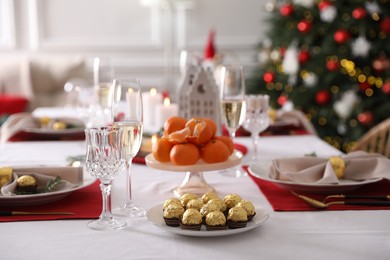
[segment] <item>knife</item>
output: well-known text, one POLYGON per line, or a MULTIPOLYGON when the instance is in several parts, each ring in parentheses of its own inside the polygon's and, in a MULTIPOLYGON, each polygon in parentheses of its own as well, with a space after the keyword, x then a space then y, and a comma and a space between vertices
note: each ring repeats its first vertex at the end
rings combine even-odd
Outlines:
POLYGON ((62 212, 44 211, 40 212, 40 211, 35 212, 17 211, 2 211, 1 213, 0 211, 0 216, 12 216, 29 215, 71 215, 76 213, 70 212, 62 212))

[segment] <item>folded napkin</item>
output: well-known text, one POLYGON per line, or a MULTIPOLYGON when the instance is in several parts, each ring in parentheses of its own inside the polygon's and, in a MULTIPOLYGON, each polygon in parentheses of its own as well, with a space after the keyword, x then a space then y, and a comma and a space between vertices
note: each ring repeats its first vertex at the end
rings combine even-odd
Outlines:
POLYGON ((37 127, 37 123, 34 119, 32 115, 28 113, 18 113, 10 116, 4 123, 1 128, 0 137, 0 144, 2 144, 8 141, 14 135, 27 127, 37 127))
MULTIPOLYGON (((313 208, 301 199, 292 194, 289 190, 279 187, 273 183, 265 180, 262 180, 250 174, 250 171, 247 171, 249 176, 264 195, 275 211, 318 211, 322 209, 313 208)), ((382 180, 378 182, 365 185, 355 191, 348 193, 349 195, 383 196, 387 195, 390 188, 390 180, 382 180)), ((350 205, 347 206, 343 205, 333 205, 326 210, 390 210, 390 206, 380 206, 350 205)), ((322 201, 327 195, 319 194, 310 194, 309 197, 322 201)), ((247 170, 247 166, 243 168, 247 170)))
MULTIPOLYGON (((330 184, 339 184, 341 179, 337 177, 334 167, 329 159, 330 158, 306 157, 298 157, 296 158, 286 158, 273 160, 270 177, 274 179, 294 182, 305 183, 330 184)), ((387 158, 379 154, 372 154, 362 151, 357 151, 342 157, 345 163, 345 168, 343 174, 343 178, 349 180, 360 181, 378 178, 382 178, 390 180, 390 160, 387 158)))
POLYGON ((14 193, 17 184, 16 182, 19 176, 28 175, 35 177, 38 187, 43 187, 49 182, 54 180, 57 176, 61 178, 61 183, 52 191, 66 190, 77 186, 83 183, 83 167, 47 167, 18 167, 12 169, 13 176, 10 182, 1 187, 1 192, 0 196, 19 196, 14 193))
POLYGON ((47 122, 43 125, 42 120, 39 118, 35 117, 29 113, 18 113, 10 116, 4 123, 1 128, 0 137, 0 144, 6 142, 19 132, 29 129, 43 129, 48 128, 46 129, 54 130, 54 123, 59 122, 63 123, 67 126, 70 125, 73 127, 84 127, 84 124, 80 119, 62 117, 54 118, 48 118, 47 122))

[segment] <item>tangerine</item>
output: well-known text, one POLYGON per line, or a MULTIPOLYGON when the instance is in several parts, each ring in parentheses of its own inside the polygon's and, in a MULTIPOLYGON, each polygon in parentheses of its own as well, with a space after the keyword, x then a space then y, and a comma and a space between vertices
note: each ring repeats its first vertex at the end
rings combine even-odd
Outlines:
POLYGON ((164 137, 163 137, 156 142, 152 144, 152 153, 155 159, 160 162, 170 162, 170 152, 174 145, 174 144, 170 142, 168 138, 164 137))
POLYGON ((207 118, 201 118, 209 127, 210 129, 211 127, 212 134, 213 136, 216 135, 217 130, 217 126, 215 122, 216 121, 211 120, 213 119, 207 118))
POLYGON ((197 145, 201 145, 206 143, 212 139, 213 135, 213 130, 211 126, 205 121, 202 119, 191 118, 186 124, 186 128, 187 126, 190 130, 191 134, 192 135, 187 138, 188 141, 197 145))
POLYGON ((235 150, 233 139, 228 136, 214 136, 214 139, 217 140, 221 141, 228 147, 230 154, 230 155, 234 152, 234 148, 235 150))
POLYGON ((197 146, 191 143, 185 143, 181 144, 177 144, 172 147, 170 154, 170 161, 176 165, 192 165, 196 163, 199 160, 200 156, 200 152, 197 146))
POLYGON ((184 127, 183 129, 175 131, 168 135, 168 137, 169 141, 175 144, 183 143, 187 143, 188 142, 187 139, 190 135, 190 130, 188 127, 184 127))
POLYGON ((201 153, 201 159, 207 163, 217 163, 226 161, 229 158, 230 154, 229 148, 221 141, 216 139, 210 141, 202 148, 201 153))
POLYGON ((182 130, 185 126, 187 122, 188 121, 184 118, 178 116, 174 116, 169 118, 164 122, 164 133, 168 135, 176 131, 182 130))

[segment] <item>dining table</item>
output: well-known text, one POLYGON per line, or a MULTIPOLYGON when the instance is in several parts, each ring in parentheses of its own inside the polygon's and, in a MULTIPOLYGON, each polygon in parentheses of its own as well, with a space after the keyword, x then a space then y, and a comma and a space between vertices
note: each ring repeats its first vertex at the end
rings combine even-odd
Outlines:
MULTIPOLYGON (((0 232, 2 239, 0 246, 0 259, 177 259, 300 259, 390 259, 390 209, 357 209, 345 207, 341 210, 281 210, 275 209, 258 184, 249 174, 238 178, 225 176, 218 170, 203 172, 204 179, 221 197, 234 193, 252 202, 258 212, 265 212, 266 216, 255 228, 219 235, 213 231, 191 231, 195 235, 173 232, 163 225, 158 225, 146 217, 126 219, 126 228, 113 231, 95 231, 86 226, 91 217, 47 219, 20 219, 14 220, 9 216, 6 221, 0 221, 0 232)), ((28 141, 8 142, 0 146, 0 166, 69 166, 69 158, 84 155, 86 149, 84 140, 68 141, 28 141)), ((337 156, 343 153, 314 135, 262 136, 259 141, 259 159, 252 161, 253 150, 251 138, 244 136, 235 138, 235 144, 245 148, 242 166, 249 166, 263 160, 268 161, 276 158, 297 157, 312 154, 321 157, 337 156)), ((155 169, 143 163, 133 162, 132 167, 132 198, 135 204, 142 207, 148 211, 163 203, 166 199, 175 197, 173 192, 184 180, 186 172, 155 169)), ((126 195, 125 173, 120 175, 112 182, 111 207, 115 208, 124 203, 126 195)), ((97 183, 92 184, 82 189, 92 189, 97 194, 101 195, 97 183)), ((64 199, 70 201, 68 197, 50 203, 60 210, 64 199)), ((81 196, 72 198, 72 204, 83 200, 81 196)), ((93 203, 87 202, 81 208, 88 209, 93 203)), ((92 178, 84 171, 84 179, 92 178)), ((283 201, 283 196, 279 196, 279 200, 283 201)), ((101 210, 101 204, 96 207, 101 210)))

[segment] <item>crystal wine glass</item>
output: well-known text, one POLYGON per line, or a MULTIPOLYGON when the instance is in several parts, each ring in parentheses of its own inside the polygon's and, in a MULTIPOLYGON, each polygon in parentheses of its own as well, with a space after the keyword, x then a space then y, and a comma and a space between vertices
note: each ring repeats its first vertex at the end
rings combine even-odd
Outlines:
MULTIPOLYGON (((221 118, 223 123, 228 130, 230 137, 234 140, 236 132, 243 122, 245 109, 244 110, 245 102, 244 100, 245 96, 245 82, 243 68, 240 64, 234 64, 222 66, 221 71, 220 101, 221 105, 221 118)), ((234 168, 228 169, 222 172, 222 175, 233 177, 240 177, 246 175, 240 164, 234 168)))
POLYGON ((88 227, 97 230, 114 230, 122 228, 127 224, 123 221, 115 218, 110 211, 110 204, 109 200, 111 189, 111 182, 121 171, 125 163, 125 156, 122 143, 123 142, 122 129, 110 127, 99 127, 97 128, 86 128, 85 130, 87 150, 86 151, 86 171, 88 172, 94 177, 98 178, 101 182, 100 186, 102 193, 102 212, 98 220, 93 220, 88 223, 88 227))
POLYGON ((140 217, 144 216, 145 212, 143 208, 135 206, 132 201, 131 182, 131 174, 132 176, 131 167, 133 158, 135 157, 139 150, 141 145, 143 132, 143 121, 142 98, 142 94, 139 81, 138 79, 130 80, 121 80, 115 79, 113 82, 113 100, 111 109, 113 122, 114 126, 118 127, 123 129, 123 143, 126 156, 126 191, 127 193, 125 205, 121 208, 112 210, 114 213, 126 217, 140 217))
POLYGON ((247 95, 245 100, 246 102, 246 112, 245 119, 243 123, 243 127, 250 132, 253 144, 253 150, 254 152, 251 160, 255 161, 259 159, 258 154, 258 144, 260 136, 258 135, 262 132, 269 126, 270 120, 268 115, 269 103, 269 95, 247 95))

